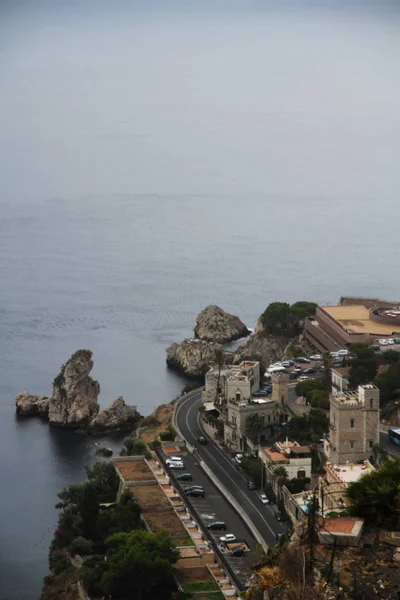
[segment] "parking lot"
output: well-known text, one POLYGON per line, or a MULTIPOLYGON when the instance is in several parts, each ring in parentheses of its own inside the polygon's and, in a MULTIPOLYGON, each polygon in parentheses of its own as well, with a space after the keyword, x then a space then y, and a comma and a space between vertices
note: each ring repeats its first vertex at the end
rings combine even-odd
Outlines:
POLYGON ((184 470, 172 470, 168 469, 174 484, 188 504, 190 510, 192 506, 199 520, 205 527, 215 521, 222 521, 226 523, 226 531, 207 530, 209 534, 224 556, 224 558, 240 581, 246 586, 252 574, 251 566, 260 560, 255 551, 257 541, 238 514, 221 494, 218 489, 203 471, 196 456, 189 452, 185 454, 181 453, 177 456, 182 456, 185 466, 184 470), (230 533, 234 534, 237 540, 241 541, 247 547, 243 557, 233 557, 220 542, 220 537, 230 533), (184 490, 191 485, 199 485, 203 487, 205 492, 205 498, 187 497, 184 490), (180 473, 191 473, 193 481, 177 481, 176 476, 180 473))

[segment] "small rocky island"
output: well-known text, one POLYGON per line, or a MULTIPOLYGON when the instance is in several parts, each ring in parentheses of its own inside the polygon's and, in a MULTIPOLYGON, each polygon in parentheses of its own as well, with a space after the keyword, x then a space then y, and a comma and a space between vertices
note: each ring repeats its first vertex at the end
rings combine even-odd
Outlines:
POLYGON ((131 429, 140 417, 136 407, 127 405, 122 397, 118 397, 107 409, 100 411, 98 400, 100 389, 99 383, 90 376, 93 367, 92 352, 88 350, 77 350, 61 368, 60 372, 53 381, 53 394, 49 397, 22 392, 16 396, 16 406, 17 414, 21 416, 38 416, 48 419, 50 425, 66 428, 80 429, 91 433, 100 434, 122 429, 131 429))
POLYGON ((224 365, 239 363, 243 360, 259 360, 263 367, 281 358, 288 343, 288 339, 281 336, 271 335, 259 318, 255 332, 249 336, 251 332, 247 327, 237 316, 231 315, 216 305, 209 305, 199 313, 194 330, 194 338, 184 340, 180 343, 174 343, 166 349, 166 361, 168 366, 177 369, 188 377, 201 378, 209 371, 210 367, 220 360, 221 352, 224 365), (226 352, 222 345, 249 335, 247 340, 233 352, 226 352))

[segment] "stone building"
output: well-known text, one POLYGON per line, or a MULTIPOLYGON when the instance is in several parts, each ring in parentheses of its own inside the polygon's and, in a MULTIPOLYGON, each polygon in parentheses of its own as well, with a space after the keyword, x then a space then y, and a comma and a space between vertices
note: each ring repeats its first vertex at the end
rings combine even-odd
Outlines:
POLYGON ((243 361, 238 365, 234 365, 230 367, 228 375, 225 382, 225 396, 227 400, 246 401, 250 399, 253 393, 258 391, 260 388, 260 363, 256 361, 243 361))
POLYGON ((369 459, 372 454, 373 445, 379 443, 379 420, 380 410, 379 403, 380 397, 378 388, 372 384, 360 385, 357 391, 345 391, 330 396, 330 415, 329 432, 324 441, 324 452, 328 461, 338 465, 346 463, 355 463, 369 459))
POLYGON ((288 393, 289 377, 289 373, 277 372, 272 374, 271 378, 272 386, 272 399, 282 406, 286 406, 288 402, 288 393))
POLYGON ((255 448, 255 446, 268 440, 273 434, 275 426, 279 425, 283 419, 283 415, 281 410, 277 403, 271 399, 265 398, 252 398, 246 401, 234 398, 230 398, 227 402, 224 423, 224 440, 228 447, 245 453, 255 448), (247 417, 255 412, 261 419, 263 425, 256 438, 250 440, 247 434, 247 417))

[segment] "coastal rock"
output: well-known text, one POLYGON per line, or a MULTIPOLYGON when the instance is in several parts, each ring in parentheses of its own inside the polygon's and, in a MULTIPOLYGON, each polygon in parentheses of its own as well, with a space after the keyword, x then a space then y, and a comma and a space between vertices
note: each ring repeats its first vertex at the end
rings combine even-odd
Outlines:
POLYGON ((200 312, 196 320, 196 325, 194 330, 195 338, 209 342, 224 344, 246 336, 250 334, 249 330, 239 317, 228 313, 216 305, 209 305, 200 312))
POLYGON ((260 327, 258 327, 258 331, 253 333, 245 343, 237 348, 234 355, 234 364, 238 364, 244 360, 254 360, 259 361, 261 365, 261 369, 266 369, 268 365, 281 359, 290 340, 284 338, 272 336, 266 333, 266 331, 260 327))
POLYGON ((135 406, 130 406, 125 403, 124 399, 120 396, 106 409, 102 411, 92 419, 89 425, 89 431, 96 433, 100 433, 120 429, 129 429, 133 428, 140 417, 140 415, 135 406))
POLYGON ((92 352, 88 350, 77 350, 62 368, 58 376, 54 379, 53 386, 53 392, 49 400, 49 423, 55 426, 79 428, 87 426, 91 420, 99 412, 98 398, 100 387, 99 383, 90 377, 90 373, 93 367, 92 352))
POLYGON ((33 395, 27 392, 21 392, 16 397, 16 410, 18 415, 23 416, 36 416, 47 417, 49 410, 49 398, 45 396, 41 395, 33 395))
POLYGON ((215 363, 215 350, 222 347, 217 344, 195 339, 185 339, 180 344, 174 343, 166 349, 167 356, 166 361, 168 366, 175 368, 181 371, 186 375, 190 377, 203 377, 207 372, 211 365, 215 363))

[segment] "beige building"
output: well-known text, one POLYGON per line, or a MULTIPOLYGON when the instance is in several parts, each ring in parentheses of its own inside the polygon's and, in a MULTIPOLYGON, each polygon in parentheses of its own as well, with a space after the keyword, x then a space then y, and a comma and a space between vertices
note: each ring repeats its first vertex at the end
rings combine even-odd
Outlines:
POLYGON ((275 401, 267 398, 253 398, 247 401, 239 400, 232 398, 227 401, 227 409, 225 413, 224 434, 224 440, 228 447, 240 451, 246 452, 253 448, 259 443, 263 443, 273 435, 274 427, 283 421, 283 415, 281 409, 275 401), (263 426, 255 439, 249 440, 247 434, 247 428, 246 424, 247 418, 252 413, 258 414, 262 420, 263 426))
POLYGON ((225 382, 225 396, 227 400, 234 400, 238 402, 249 400, 254 392, 257 392, 260 388, 260 366, 259 362, 253 361, 244 361, 237 365, 231 366, 225 382))
POLYGON ((342 464, 334 464, 328 461, 324 467, 326 473, 325 477, 320 478, 318 487, 319 503, 323 516, 328 511, 345 509, 348 502, 346 495, 346 490, 349 484, 358 481, 363 474, 370 473, 375 470, 373 466, 368 460, 364 460, 361 464, 355 464, 348 461, 342 464))
POLYGON ((279 466, 283 466, 287 473, 289 479, 298 478, 311 478, 311 473, 312 457, 311 452, 308 446, 301 446, 298 442, 286 440, 285 442, 276 442, 273 448, 263 447, 259 448, 259 458, 263 463, 273 469, 279 466))
POLYGON ((286 406, 288 402, 288 393, 289 377, 289 373, 278 372, 272 374, 271 378, 272 386, 272 399, 282 406, 286 406))
POLYGON ((348 379, 350 370, 350 367, 340 367, 338 368, 332 368, 331 372, 332 386, 332 393, 334 394, 341 393, 347 391, 349 387, 349 383, 348 379))
POLYGON ((379 402, 379 389, 372 384, 360 385, 357 391, 347 391, 330 396, 330 415, 329 432, 324 441, 324 450, 327 460, 335 464, 354 463, 368 459, 372 454, 373 445, 379 443, 379 417, 380 413, 379 402))

